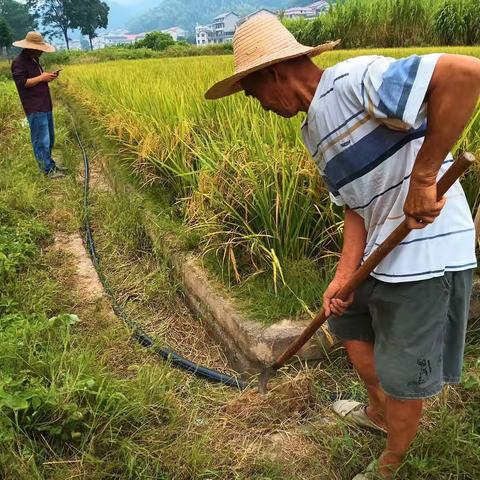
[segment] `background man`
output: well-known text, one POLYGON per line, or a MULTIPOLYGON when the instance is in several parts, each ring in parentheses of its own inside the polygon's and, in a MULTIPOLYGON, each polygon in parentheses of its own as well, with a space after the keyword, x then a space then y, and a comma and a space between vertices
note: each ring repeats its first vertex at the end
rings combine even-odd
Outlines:
POLYGON ((52 109, 53 109, 48 83, 52 81, 58 77, 58 72, 50 73, 44 71, 39 62, 40 57, 43 52, 54 52, 55 48, 45 42, 41 34, 37 32, 29 32, 24 40, 14 42, 13 46, 23 48, 22 52, 13 60, 11 68, 13 77, 30 127, 32 146, 40 169, 51 178, 60 178, 64 176, 62 172, 64 169, 56 165, 52 157, 52 149, 54 145, 54 129, 52 109))
POLYGON ((235 74, 213 86, 205 96, 210 99, 219 98, 242 90, 259 101, 264 108, 284 117, 291 117, 300 112, 308 113, 302 129, 304 143, 314 159, 335 203, 345 207, 344 246, 335 276, 324 296, 324 306, 331 330, 342 340, 352 362, 365 384, 369 398, 368 406, 352 401, 338 401, 333 406, 335 412, 350 424, 373 428, 387 433, 386 447, 379 459, 353 479, 391 478, 402 462, 418 428, 424 398, 438 394, 445 383, 458 383, 460 379, 473 270, 476 266, 474 225, 462 187, 457 182, 439 203, 436 198, 436 182, 453 161, 450 151, 463 131, 477 104, 480 91, 480 61, 470 57, 450 55, 413 56, 399 60, 377 56, 353 58, 325 70, 319 69, 309 58, 334 47, 335 43, 314 47, 301 46, 275 17, 260 15, 239 26, 234 38, 235 74), (371 276, 349 301, 344 302, 334 297, 363 261, 406 217, 413 233, 381 262, 371 276))

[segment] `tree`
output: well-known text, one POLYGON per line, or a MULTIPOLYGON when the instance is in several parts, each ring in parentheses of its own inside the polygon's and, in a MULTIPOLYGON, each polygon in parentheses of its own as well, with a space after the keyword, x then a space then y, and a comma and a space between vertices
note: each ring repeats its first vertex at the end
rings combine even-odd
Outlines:
POLYGON ((85 51, 89 51, 90 49, 90 45, 88 40, 82 35, 80 38, 80 45, 82 50, 85 51))
POLYGON ((25 37, 27 32, 33 30, 37 27, 35 15, 31 14, 27 5, 18 2, 13 0, 0 0, 0 16, 6 21, 10 28, 13 40, 19 40, 25 37))
POLYGON ((93 49, 92 39, 97 36, 96 31, 99 28, 106 28, 108 24, 108 15, 110 8, 106 3, 100 0, 85 0, 83 1, 74 3, 72 19, 72 27, 80 29, 82 34, 88 36, 91 50, 93 49))
POLYGON ((10 27, 6 20, 2 17, 0 17, 0 55, 5 47, 8 51, 9 46, 10 47, 13 40, 11 28, 10 27))
POLYGON ((166 49, 168 46, 176 44, 172 37, 168 33, 156 31, 147 34, 144 39, 135 42, 135 48, 151 48, 149 49, 160 51, 166 49))
POLYGON ((83 0, 27 0, 27 5, 38 12, 42 19, 42 23, 50 27, 50 29, 46 31, 46 34, 55 35, 61 34, 64 37, 67 48, 69 51, 69 42, 68 31, 76 22, 73 17, 74 13, 74 3, 79 3, 83 0))

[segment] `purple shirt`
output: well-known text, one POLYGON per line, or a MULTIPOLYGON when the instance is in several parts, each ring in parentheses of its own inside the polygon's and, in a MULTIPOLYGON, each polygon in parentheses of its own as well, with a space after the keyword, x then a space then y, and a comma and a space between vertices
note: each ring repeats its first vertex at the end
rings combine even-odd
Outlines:
POLYGON ((34 87, 26 88, 26 81, 31 78, 37 77, 43 73, 43 69, 38 62, 23 51, 13 61, 11 67, 12 73, 20 98, 24 110, 27 116, 37 112, 47 112, 52 111, 52 102, 50 94, 49 87, 47 82, 41 82, 34 87))

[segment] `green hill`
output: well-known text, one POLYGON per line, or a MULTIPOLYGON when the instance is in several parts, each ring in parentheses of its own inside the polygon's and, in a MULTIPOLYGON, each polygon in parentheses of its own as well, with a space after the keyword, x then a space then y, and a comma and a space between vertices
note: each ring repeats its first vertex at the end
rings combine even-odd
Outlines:
POLYGON ((134 33, 159 29, 168 28, 172 26, 180 26, 191 31, 197 22, 201 24, 210 23, 214 17, 223 12, 230 11, 234 11, 241 15, 249 13, 260 8, 266 8, 275 10, 300 4, 300 1, 288 0, 159 0, 158 5, 147 12, 130 20, 127 24, 127 28, 134 33))

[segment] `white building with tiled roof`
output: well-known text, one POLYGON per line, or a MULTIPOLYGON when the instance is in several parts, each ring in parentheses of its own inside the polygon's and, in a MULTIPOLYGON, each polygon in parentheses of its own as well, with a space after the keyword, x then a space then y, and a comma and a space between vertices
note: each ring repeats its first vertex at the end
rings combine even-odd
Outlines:
POLYGON ((213 43, 225 43, 231 41, 235 32, 238 23, 240 19, 240 16, 234 12, 227 12, 221 14, 214 18, 212 23, 213 29, 213 43))
POLYGON ((315 10, 307 6, 303 7, 294 7, 283 10, 283 17, 290 20, 302 18, 313 18, 316 17, 315 10))

